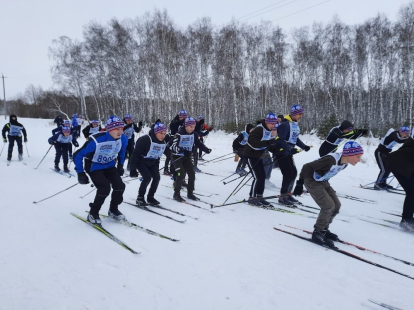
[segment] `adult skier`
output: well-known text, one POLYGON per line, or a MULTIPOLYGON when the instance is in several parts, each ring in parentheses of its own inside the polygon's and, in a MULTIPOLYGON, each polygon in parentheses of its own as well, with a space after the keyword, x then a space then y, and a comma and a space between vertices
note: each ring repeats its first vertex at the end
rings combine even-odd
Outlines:
POLYGON ((375 157, 380 170, 377 180, 373 188, 380 190, 384 190, 388 188, 392 188, 392 186, 387 184, 387 180, 391 171, 389 165, 388 167, 387 158, 395 145, 403 143, 408 139, 410 135, 410 131, 409 127, 401 126, 398 131, 392 128, 388 130, 388 131, 375 151, 375 157))
POLYGON ((138 177, 137 168, 142 177, 142 181, 140 185, 136 202, 138 205, 145 206, 148 204, 153 205, 159 205, 159 202, 154 197, 157 190, 160 179, 159 167, 160 159, 164 152, 166 147, 164 139, 168 128, 163 123, 156 123, 147 135, 141 137, 137 140, 136 145, 131 158, 131 166, 130 177, 138 177), (147 199, 145 202, 145 193, 150 182, 151 186, 147 195, 147 199))
POLYGON ((303 184, 321 209, 316 222, 314 226, 314 230, 312 236, 312 240, 319 244, 331 247, 335 247, 333 241, 338 241, 338 236, 329 230, 329 226, 332 222, 334 218, 339 212, 341 205, 335 191, 330 185, 329 180, 345 168, 350 164, 354 166, 360 161, 363 154, 363 149, 356 141, 350 141, 344 144, 343 153, 331 153, 304 165, 301 171, 293 193, 295 195, 301 195, 303 192, 303 184))
POLYGON ((18 157, 19 161, 23 161, 23 154, 22 133, 24 137, 24 143, 27 143, 27 134, 26 130, 22 124, 17 121, 17 116, 13 114, 9 118, 9 122, 3 127, 2 132, 3 142, 7 144, 7 138, 9 139, 8 153, 7 157, 7 161, 10 162, 11 160, 15 141, 17 143, 18 151, 18 157), (6 139, 6 133, 9 134, 6 139))
POLYGON ((263 194, 265 187, 265 170, 262 159, 262 156, 269 151, 274 151, 270 148, 276 146, 276 133, 272 129, 278 121, 274 113, 269 113, 265 118, 261 120, 257 126, 251 131, 243 151, 243 155, 245 156, 251 173, 252 173, 253 179, 249 195, 248 203, 255 206, 266 207, 270 207, 271 204, 263 198, 263 194))
POLYGON ((188 115, 187 111, 183 109, 184 110, 180 110, 179 112, 170 123, 170 130, 171 136, 174 136, 178 131, 181 126, 184 126, 185 119, 189 116, 188 115))
POLYGON ((279 203, 291 207, 298 201, 289 194, 292 191, 293 185, 297 175, 297 170, 292 156, 302 151, 294 146, 297 146, 307 152, 311 149, 299 139, 300 129, 298 123, 302 117, 304 112, 301 106, 297 105, 292 105, 289 115, 286 115, 279 126, 277 132, 279 138, 277 140, 277 147, 280 152, 276 156, 283 178, 279 201, 279 203))
POLYGON ((388 161, 390 168, 392 172, 399 182, 405 191, 406 195, 404 202, 403 208, 402 219, 400 223, 400 227, 409 232, 414 232, 414 162, 414 139, 407 139, 400 149, 388 155, 388 161))
POLYGON ((55 123, 57 127, 59 127, 63 126, 63 120, 61 116, 62 115, 59 115, 55 118, 54 123, 55 123))
POLYGON ((348 120, 344 120, 339 126, 334 127, 330 130, 326 139, 322 144, 319 150, 319 154, 321 157, 333 152, 337 149, 339 144, 346 139, 356 139, 361 136, 364 136, 368 134, 368 129, 354 129, 354 125, 348 120))
POLYGON ((245 129, 244 131, 240 132, 236 139, 235 138, 232 145, 233 151, 233 153, 238 155, 237 156, 240 158, 238 164, 236 168, 236 173, 240 174, 242 176, 248 173, 245 169, 245 168, 247 164, 247 159, 243 154, 245 146, 247 143, 249 136, 249 135, 254 128, 255 127, 251 124, 246 124, 245 129))
POLYGON ((193 194, 195 183, 195 174, 191 158, 194 146, 202 149, 205 153, 210 154, 212 150, 208 148, 203 144, 200 141, 196 132, 194 132, 196 123, 195 119, 191 117, 185 118, 184 126, 181 127, 175 135, 171 146, 172 154, 172 162, 175 168, 176 177, 174 183, 174 193, 173 198, 180 202, 186 201, 180 196, 181 187, 187 173, 188 175, 187 198, 193 200, 200 200, 193 194))
POLYGON ((122 181, 121 177, 124 173, 123 167, 128 140, 126 136, 122 134, 124 126, 124 122, 116 116, 111 116, 106 123, 106 131, 97 133, 90 136, 87 141, 74 155, 75 169, 78 174, 78 182, 81 184, 89 184, 89 179, 86 172, 90 177, 97 190, 94 202, 89 204, 90 210, 87 220, 93 224, 101 225, 101 220, 99 216, 99 211, 105 200, 113 187, 108 215, 119 220, 125 220, 125 216, 119 211, 118 206, 123 200, 123 193, 125 189, 125 185, 122 181))
POLYGON ((68 159, 69 147, 71 143, 76 147, 80 146, 76 140, 76 136, 72 132, 70 127, 61 127, 61 132, 58 132, 48 139, 48 143, 51 145, 54 145, 56 152, 55 159, 54 163, 55 163, 54 169, 59 172, 60 170, 59 165, 60 161, 60 157, 62 157, 64 166, 64 172, 69 173, 68 164, 68 159))

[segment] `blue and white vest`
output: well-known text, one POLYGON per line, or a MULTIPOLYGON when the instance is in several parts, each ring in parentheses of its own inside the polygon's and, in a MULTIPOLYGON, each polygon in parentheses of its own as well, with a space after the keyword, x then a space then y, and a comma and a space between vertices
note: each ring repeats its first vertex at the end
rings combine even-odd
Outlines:
POLYGON ((387 145, 384 144, 385 140, 389 135, 395 131, 393 128, 390 128, 386 134, 383 138, 381 142, 381 144, 385 146, 388 149, 392 150, 392 148, 398 143, 394 140, 387 145))
POLYGON ((298 137, 300 133, 300 128, 297 122, 291 121, 293 122, 289 122, 290 130, 290 134, 289 138, 287 142, 291 144, 296 145, 298 137))
POLYGON ((73 138, 73 136, 71 135, 67 136, 67 137, 62 133, 58 136, 57 141, 59 143, 63 143, 63 144, 67 143, 71 143, 73 138))
POLYGON ((129 139, 131 139, 133 134, 134 134, 134 129, 132 125, 131 127, 130 127, 123 131, 123 135, 124 135, 129 139))
MULTIPOLYGON (((260 124, 256 126, 258 127, 262 127, 263 129, 263 134, 261 140, 261 141, 268 140, 272 139, 272 132, 271 130, 267 130, 266 128, 261 125, 263 124, 260 124)), ((264 150, 268 147, 255 148, 251 146, 251 145, 247 143, 252 149, 257 150, 264 150)))
POLYGON ((153 142, 151 137, 149 134, 148 136, 151 141, 151 145, 149 150, 146 156, 144 156, 144 158, 159 159, 163 154, 165 150, 166 146, 165 142, 162 144, 157 143, 153 142))
POLYGON ((9 135, 12 136, 21 136, 21 132, 23 128, 23 127, 10 124, 10 128, 9 135))
POLYGON ((89 132, 91 134, 93 134, 99 131, 99 126, 95 127, 92 127, 91 125, 89 132))
POLYGON ((327 181, 331 178, 338 174, 341 171, 347 167, 347 164, 339 165, 338 163, 342 155, 341 153, 332 153, 324 156, 330 156, 334 157, 336 161, 336 165, 333 165, 330 169, 325 175, 321 176, 317 173, 315 171, 313 177, 317 182, 327 181))
POLYGON ((243 140, 239 143, 242 145, 246 145, 248 140, 249 134, 248 134, 244 131, 240 132, 243 134, 243 140))
POLYGON ((119 139, 115 141, 107 141, 99 143, 97 141, 93 135, 89 136, 95 141, 96 147, 95 153, 92 159, 92 162, 102 164, 106 164, 117 159, 118 154, 120 151, 122 147, 122 143, 121 139, 119 139))

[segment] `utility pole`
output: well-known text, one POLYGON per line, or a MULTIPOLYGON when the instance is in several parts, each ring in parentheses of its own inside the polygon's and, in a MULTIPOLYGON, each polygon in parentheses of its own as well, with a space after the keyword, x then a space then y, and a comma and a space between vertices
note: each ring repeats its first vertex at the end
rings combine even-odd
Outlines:
POLYGON ((6 109, 6 103, 5 88, 5 84, 4 79, 8 77, 4 77, 4 76, 2 73, 3 87, 4 103, 4 113, 5 119, 7 119, 6 114, 7 114, 6 109))

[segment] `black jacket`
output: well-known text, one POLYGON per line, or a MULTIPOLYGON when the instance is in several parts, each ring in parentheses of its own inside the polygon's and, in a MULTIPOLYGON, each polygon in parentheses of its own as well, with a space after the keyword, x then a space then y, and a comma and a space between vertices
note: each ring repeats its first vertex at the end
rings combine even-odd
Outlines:
MULTIPOLYGON (((170 149, 172 150, 173 155, 177 155, 181 153, 181 148, 180 150, 179 144, 181 139, 181 135, 192 135, 187 133, 184 126, 183 125, 175 135, 174 135, 170 149)), ((202 143, 201 143, 198 135, 194 130, 192 134, 193 136, 194 134, 194 142, 192 148, 195 146, 203 151, 207 153, 209 149, 202 143)), ((184 154, 185 157, 189 157, 192 155, 192 151, 185 151, 184 154)))
POLYGON ((60 115, 56 117, 54 121, 55 124, 56 122, 57 126, 62 126, 64 122, 61 116, 60 115))
POLYGON ((184 126, 185 119, 179 120, 179 115, 176 115, 174 119, 171 121, 170 126, 170 131, 172 136, 176 134, 178 131, 180 126, 184 126))
POLYGON ((275 139, 260 141, 262 140, 264 131, 266 127, 265 121, 264 119, 260 121, 261 126, 256 126, 251 132, 248 139, 247 143, 244 148, 243 155, 247 157, 258 158, 262 156, 265 151, 270 149, 271 141, 275 139), (257 150, 253 148, 267 148, 262 150, 257 150))
POLYGON ((159 163, 159 159, 148 158, 144 158, 148 153, 150 149, 152 142, 159 144, 166 144, 165 141, 159 141, 156 137, 152 129, 151 129, 148 134, 141 137, 137 140, 134 150, 131 157, 130 163, 130 167, 131 171, 137 170, 138 164, 145 164, 151 166, 159 163))
POLYGON ((401 148, 396 151, 389 154, 388 157, 388 163, 390 167, 392 172, 399 174, 407 178, 414 174, 414 141, 412 138, 408 138, 401 148))
POLYGON ((398 131, 395 131, 390 134, 384 139, 384 143, 380 143, 377 149, 378 149, 378 151, 384 154, 389 154, 391 151, 391 149, 389 149, 385 146, 395 141, 396 142, 399 144, 404 143, 407 139, 408 138, 403 138, 400 136, 398 131))
MULTIPOLYGON (((89 125, 85 127, 82 131, 82 132, 84 135, 86 139, 91 135, 90 130, 90 129, 92 126, 90 123, 89 125)), ((102 128, 101 127, 99 124, 97 127, 98 128, 97 132, 100 132, 102 128)))
MULTIPOLYGON (((5 125, 2 130, 2 135, 3 139, 6 139, 6 132, 9 133, 10 133, 10 126, 13 125, 17 126, 22 127, 21 133, 22 132, 24 136, 25 141, 26 139, 27 141, 27 133, 23 125, 17 121, 17 116, 15 115, 10 115, 9 121, 11 121, 5 125), (16 120, 12 120, 13 116, 16 120)), ((18 136, 21 137, 21 136, 22 135, 18 136)))
MULTIPOLYGON (((138 126, 136 123, 132 122, 131 124, 127 124, 124 118, 124 123, 125 123, 124 127, 124 131, 129 130, 127 129, 133 128, 133 130, 135 133, 139 133, 141 131, 142 127, 143 126, 138 126)), ((134 141, 134 132, 129 140, 134 141)))

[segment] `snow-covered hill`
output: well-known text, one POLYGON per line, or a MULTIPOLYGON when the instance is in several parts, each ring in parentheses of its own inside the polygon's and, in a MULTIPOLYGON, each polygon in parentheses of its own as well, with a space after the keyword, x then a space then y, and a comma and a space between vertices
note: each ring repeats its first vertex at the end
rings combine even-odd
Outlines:
MULTIPOLYGON (((39 168, 35 169, 49 148, 47 141, 53 128, 48 120, 18 119, 27 128, 29 157, 24 148, 25 165, 17 161, 16 146, 11 165, 6 167, 7 145, 0 158, 1 193, 0 222, 0 310, 21 309, 179 309, 216 310, 243 309, 367 309, 369 297, 407 310, 414 308, 414 281, 409 279, 277 231, 272 228, 277 227, 308 237, 305 233, 283 226, 288 225, 312 231, 316 215, 295 209, 300 216, 255 208, 243 203, 217 209, 215 214, 164 198, 173 196, 172 181, 163 175, 156 197, 166 207, 200 219, 196 221, 188 218, 184 225, 125 204, 120 205, 120 209, 129 221, 181 241, 173 242, 103 219, 103 226, 140 254, 135 256, 92 228, 70 215, 70 211, 84 216, 95 193, 80 199, 93 188, 86 185, 78 185, 40 204, 32 204, 77 183, 77 178, 68 178, 53 172, 54 149, 50 151, 39 168)), ((366 222, 362 220, 392 225, 382 220, 400 221, 397 217, 380 212, 401 213, 404 196, 361 189, 357 186, 375 181, 378 171, 373 154, 378 140, 362 140, 365 151, 365 162, 346 169, 331 181, 331 185, 341 194, 376 200, 375 205, 342 198, 341 212, 330 228, 342 239, 388 255, 414 262, 414 236, 401 231, 366 222)), ((220 180, 234 172, 237 163, 230 159, 215 164, 209 163, 199 169, 219 176, 197 174, 196 191, 207 196, 201 198, 213 204, 221 204, 228 196, 239 182, 234 182, 224 186, 220 180)), ((386 257, 362 251, 350 246, 338 244, 340 248, 413 277, 414 267, 386 257)), ((211 134, 205 144, 214 150, 206 159, 212 159, 231 152, 232 135, 217 132, 211 134)), ((315 146, 310 152, 294 155, 298 169, 305 163, 318 158, 319 141, 316 137, 304 136, 304 142, 315 146)), ((137 195, 139 181, 127 183, 124 201, 133 202, 137 195)), ((233 202, 248 197, 247 185, 228 201, 233 202)), ((280 187, 281 181, 280 170, 275 169, 271 181, 280 187)), ((299 199, 305 204, 316 207, 311 197, 307 194, 299 199)), ((163 210, 154 210, 180 220, 185 218, 163 210)), ((100 213, 107 213, 109 203, 108 198, 100 213)), ((274 191, 266 190, 265 195, 279 194, 274 191)), ((370 309, 383 309, 371 303, 370 309)), ((208 208, 206 204, 196 203, 200 206, 208 208)), ((6 123, 2 117, 0 127, 6 123)))

